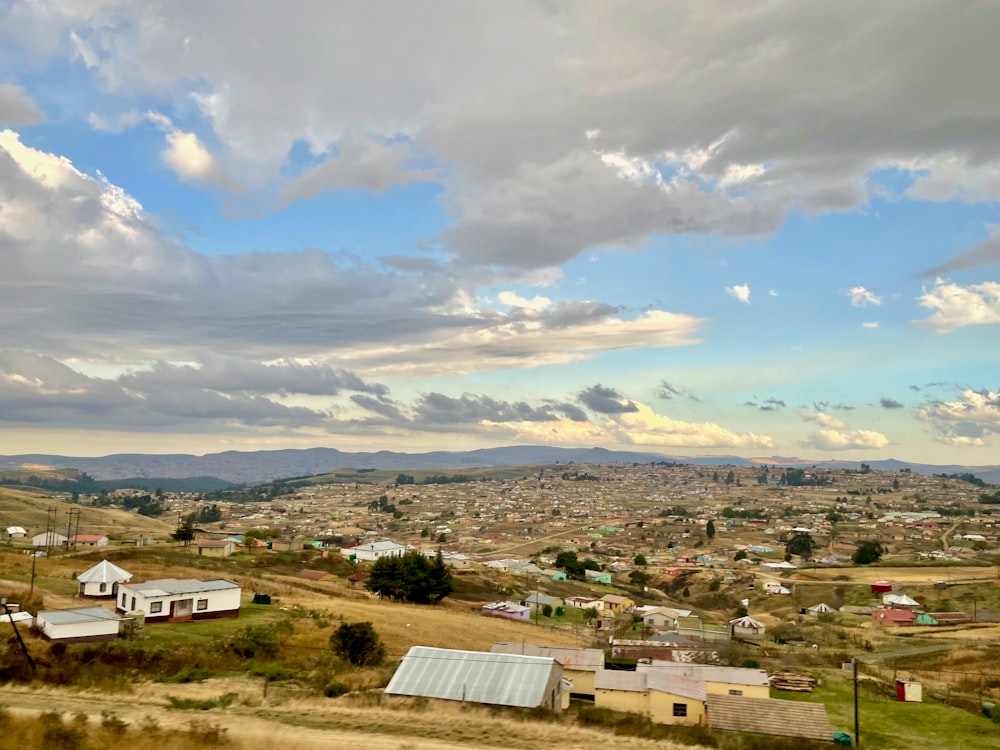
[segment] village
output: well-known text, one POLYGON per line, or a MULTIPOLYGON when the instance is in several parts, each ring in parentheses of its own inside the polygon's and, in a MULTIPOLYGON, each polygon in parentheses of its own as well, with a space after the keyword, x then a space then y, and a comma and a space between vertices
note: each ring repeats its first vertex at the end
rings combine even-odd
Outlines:
MULTIPOLYGON (((70 644, 154 637, 158 628, 236 627, 249 616, 272 617, 275 603, 307 598, 337 612, 345 602, 364 610, 378 632, 399 630, 417 607, 382 601, 365 583, 378 561, 415 554, 438 559, 451 571, 452 593, 434 611, 465 621, 470 615, 495 624, 465 644, 403 632, 390 642, 398 664, 378 686, 385 703, 436 700, 563 713, 579 705, 644 717, 655 725, 794 739, 803 742, 852 744, 854 728, 839 690, 860 669, 863 689, 900 704, 960 706, 977 731, 998 726, 982 715, 1000 698, 998 677, 984 670, 975 681, 968 664, 988 663, 1000 638, 998 518, 980 499, 991 491, 958 478, 846 470, 616 464, 525 467, 498 475, 351 471, 286 483, 252 501, 162 492, 167 519, 140 531, 88 524, 88 497, 63 510, 77 512, 78 528, 54 521, 34 528, 5 509, 0 517, 4 585, 10 603, 41 594, 40 606, 8 606, 5 619, 32 639, 70 644), (56 572, 74 569, 72 591, 56 572)), ((110 497, 111 507, 138 490, 119 490, 110 497)))

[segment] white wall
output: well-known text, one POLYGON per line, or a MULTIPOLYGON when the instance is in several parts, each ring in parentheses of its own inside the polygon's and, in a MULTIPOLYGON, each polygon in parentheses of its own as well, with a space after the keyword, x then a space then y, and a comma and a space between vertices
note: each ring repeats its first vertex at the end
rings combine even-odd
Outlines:
POLYGON ((75 638, 114 635, 118 633, 119 627, 119 621, 97 619, 78 623, 62 624, 57 625, 49 622, 40 614, 36 621, 39 628, 45 635, 54 640, 66 638, 75 638))

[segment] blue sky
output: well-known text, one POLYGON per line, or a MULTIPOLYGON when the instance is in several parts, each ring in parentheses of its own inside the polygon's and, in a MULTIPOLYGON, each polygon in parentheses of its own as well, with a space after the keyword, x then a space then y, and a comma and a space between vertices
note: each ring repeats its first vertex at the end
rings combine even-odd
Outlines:
POLYGON ((968 6, 961 14, 935 2, 740 5, 724 2, 535 3, 373 2, 13 2, 0 4, 0 439, 0 453, 202 452, 312 446, 420 451, 529 443, 633 449, 682 456, 713 454, 994 464, 1000 454, 1000 238, 1000 104, 993 91, 1000 59, 988 32, 1000 22, 1000 7, 968 6))

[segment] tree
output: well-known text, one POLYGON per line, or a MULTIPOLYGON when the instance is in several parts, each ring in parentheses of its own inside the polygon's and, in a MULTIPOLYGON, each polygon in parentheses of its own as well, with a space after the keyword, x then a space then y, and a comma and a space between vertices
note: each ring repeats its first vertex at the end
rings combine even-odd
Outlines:
POLYGON ((900 484, 898 478, 894 478, 892 485, 893 490, 898 490, 900 486, 900 484))
POLYGON ((439 551, 435 558, 429 559, 419 551, 413 550, 400 557, 385 557, 376 561, 372 568, 370 577, 365 582, 366 588, 380 596, 417 603, 438 603, 452 592, 452 575, 450 569, 444 562, 439 551))
POLYGON ((852 562, 858 565, 868 565, 880 561, 884 551, 881 545, 878 542, 870 541, 860 545, 852 555, 852 562))
POLYGON ((735 483, 735 474, 733 470, 730 470, 727 475, 725 479, 725 484, 729 485, 735 483))
POLYGON ((744 550, 740 550, 736 552, 734 557, 734 561, 737 561, 748 558, 748 553, 744 550))
POLYGON ((809 557, 813 552, 816 547, 816 545, 811 536, 807 533, 796 533, 786 542, 786 554, 791 555, 797 555, 803 558, 809 557))
POLYGON ((182 542, 186 546, 193 540, 195 535, 194 528, 195 519, 194 514, 190 514, 182 519, 178 525, 177 529, 170 536, 176 541, 182 542))
POLYGON ((371 622, 342 623, 330 637, 330 645, 333 652, 353 665, 358 667, 371 666, 376 666, 382 663, 385 657, 385 647, 371 622))
POLYGON ((648 563, 647 564, 647 560, 643 554, 639 553, 633 559, 633 564, 637 566, 641 566, 645 567, 648 563))
POLYGON ((541 611, 542 616, 548 618, 552 618, 553 610, 550 604, 544 604, 541 611))
POLYGON ((709 520, 706 526, 706 534, 708 539, 711 540, 713 539, 716 533, 715 525, 713 520, 709 520))
POLYGON ((719 481, 719 475, 718 471, 714 471, 712 475, 712 479, 714 483, 719 481))
POLYGON ((652 577, 646 572, 638 570, 634 570, 629 573, 629 580, 635 585, 641 588, 647 587, 652 577))
POLYGON ((426 538, 430 536, 430 531, 429 527, 425 527, 421 530, 420 535, 422 538, 426 538))

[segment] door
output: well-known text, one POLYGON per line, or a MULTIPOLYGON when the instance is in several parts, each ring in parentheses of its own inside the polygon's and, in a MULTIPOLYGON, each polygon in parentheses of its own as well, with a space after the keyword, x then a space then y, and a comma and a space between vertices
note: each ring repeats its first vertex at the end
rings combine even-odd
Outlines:
POLYGON ((182 599, 171 602, 171 621, 180 621, 192 619, 193 613, 193 599, 182 599))

